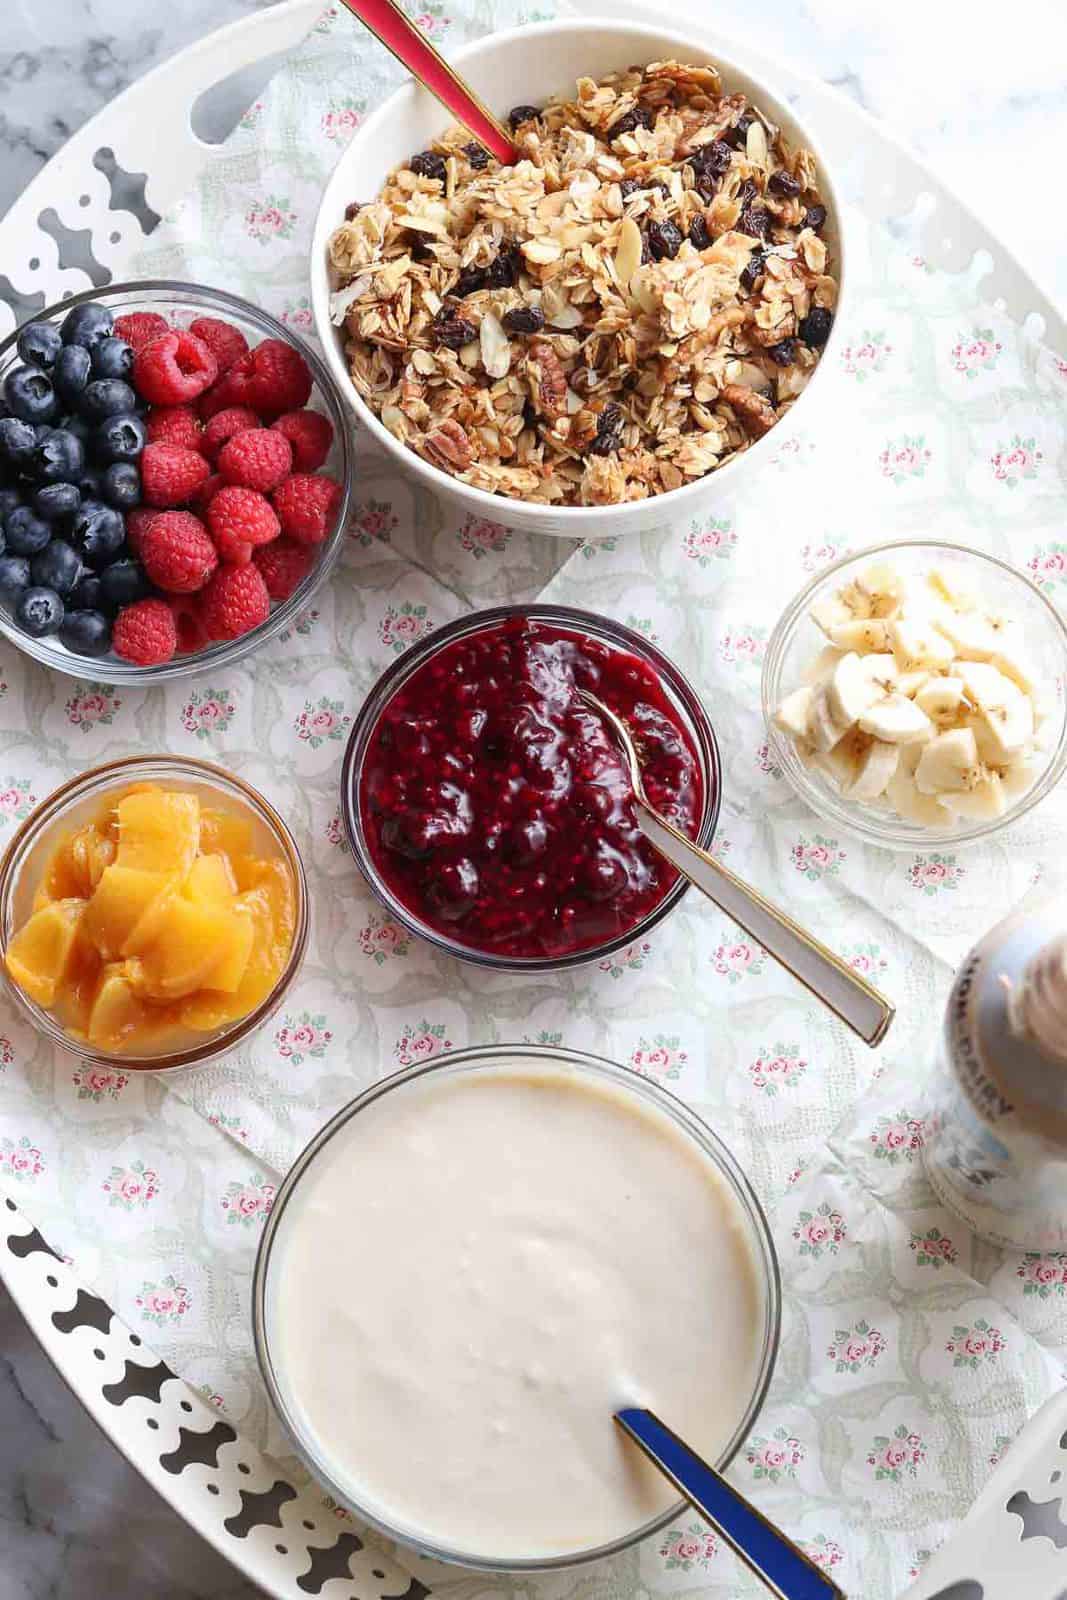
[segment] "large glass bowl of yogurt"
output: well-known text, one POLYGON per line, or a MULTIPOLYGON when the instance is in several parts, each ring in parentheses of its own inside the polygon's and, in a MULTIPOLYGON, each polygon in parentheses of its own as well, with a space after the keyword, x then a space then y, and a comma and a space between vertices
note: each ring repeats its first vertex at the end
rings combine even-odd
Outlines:
POLYGON ((674 1492, 612 1421, 620 1405, 647 1405, 721 1469, 727 1468, 758 1416, 771 1376, 779 1339, 780 1283, 774 1248, 760 1204, 736 1160, 703 1121, 654 1082, 599 1057, 532 1045, 497 1045, 457 1052, 386 1078, 345 1107, 308 1145, 284 1180, 260 1244, 253 1289, 254 1342, 270 1395, 304 1462, 333 1495, 366 1523, 429 1556, 483 1570, 546 1569, 602 1558, 660 1530, 682 1510, 674 1492))

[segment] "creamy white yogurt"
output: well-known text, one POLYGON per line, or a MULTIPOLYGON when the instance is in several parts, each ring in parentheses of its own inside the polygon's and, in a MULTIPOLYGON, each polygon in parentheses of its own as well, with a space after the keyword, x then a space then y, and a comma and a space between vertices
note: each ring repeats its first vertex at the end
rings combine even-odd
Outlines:
POLYGON ((647 1404, 713 1461, 741 1422, 758 1378, 767 1311, 749 1220, 732 1190, 691 1138, 631 1090, 569 1069, 515 1058, 455 1076, 432 1074, 391 1091, 353 1116, 311 1162, 280 1216, 266 1287, 266 1331, 286 1405, 321 1464, 354 1502, 414 1540, 473 1557, 540 1560, 614 1542, 667 1510, 678 1496, 620 1433, 611 1417, 620 1404, 647 1404))

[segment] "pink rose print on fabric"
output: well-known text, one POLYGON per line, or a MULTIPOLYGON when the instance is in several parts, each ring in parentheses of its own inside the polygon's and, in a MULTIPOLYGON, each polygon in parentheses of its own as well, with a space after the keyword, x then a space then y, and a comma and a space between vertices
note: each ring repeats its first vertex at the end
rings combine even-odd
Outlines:
POLYGON ((801 1209, 796 1225, 793 1230, 793 1237, 798 1243, 800 1255, 820 1259, 824 1254, 836 1255, 847 1234, 847 1228, 841 1213, 826 1202, 822 1202, 815 1211, 801 1209))
POLYGON ((874 1156, 894 1167, 902 1161, 911 1162, 921 1148, 923 1140, 923 1125, 921 1120, 911 1117, 905 1112, 899 1112, 897 1117, 879 1116, 876 1127, 869 1135, 869 1139, 874 1148, 874 1156))
POLYGON ((391 502, 372 498, 358 504, 349 524, 349 537, 362 547, 367 548, 377 542, 388 544, 399 525, 399 520, 393 512, 391 502))
POLYGON ((1067 544, 1056 541, 1036 547, 1033 555, 1027 564, 1027 568, 1034 582, 1049 594, 1067 583, 1067 544))
POLYGON ((703 570, 711 566, 713 561, 730 559, 737 545, 738 540, 730 519, 708 518, 702 521, 694 519, 683 539, 683 551, 687 558, 695 562, 703 570))
POLYGON ((760 772, 777 780, 782 778, 782 770, 769 742, 765 741, 757 747, 755 759, 756 766, 760 772))
POLYGON ((319 608, 313 607, 305 607, 295 614, 292 625, 284 629, 278 636, 280 643, 284 643, 296 637, 307 637, 312 631, 320 616, 319 608))
POLYGON ((754 1481, 766 1480, 776 1484, 783 1479, 796 1479, 798 1466, 805 1460, 805 1448, 797 1438, 789 1434, 787 1428, 779 1427, 770 1439, 756 1434, 751 1437, 746 1448, 746 1460, 751 1468, 754 1481))
POLYGON ((810 840, 802 834, 791 848, 790 858, 795 869, 811 882, 818 882, 825 876, 835 876, 839 873, 841 863, 847 859, 847 852, 840 848, 836 840, 817 833, 810 840))
POLYGON ((969 380, 973 380, 979 372, 994 370, 1003 347, 995 338, 992 328, 975 328, 971 333, 960 335, 951 352, 951 362, 953 369, 969 380))
POLYGON ((679 1570, 689 1573, 693 1568, 706 1571, 720 1548, 717 1536, 702 1523, 694 1522, 683 1527, 670 1529, 658 1549, 666 1570, 679 1570))
POLYGON ((583 559, 591 560, 601 553, 610 553, 616 551, 618 544, 617 537, 612 536, 594 541, 583 541, 579 551, 583 559))
POLYGON ((331 104, 322 114, 320 121, 320 129, 326 139, 339 145, 345 145, 359 126, 366 108, 366 101, 347 96, 331 104))
POLYGON ((238 1115, 231 1116, 221 1113, 214 1113, 208 1118, 210 1125, 228 1133, 241 1142, 246 1142, 248 1138, 248 1131, 243 1125, 242 1118, 238 1115))
POLYGON ((0 1070, 12 1065, 16 1058, 15 1048, 8 1036, 0 1035, 0 1070))
POLYGON ((77 1099, 100 1103, 106 1099, 117 1100, 129 1081, 128 1075, 110 1068, 83 1064, 75 1068, 72 1075, 72 1083, 77 1092, 77 1099))
POLYGON ((350 716, 343 711, 343 702, 322 696, 317 703, 305 699, 304 708, 295 719, 293 725, 298 739, 315 751, 328 740, 337 741, 342 738, 351 720, 350 716))
POLYGON ((998 1434, 995 1438, 994 1449, 988 1459, 991 1467, 995 1467, 999 1464, 1008 1448, 1013 1441, 1012 1437, 998 1434))
POLYGON ((613 979, 620 979, 626 971, 639 971, 643 969, 651 948, 649 941, 627 945, 623 950, 602 959, 598 962, 598 970, 609 973, 613 979))
POLYGON ((278 1054, 292 1065, 300 1066, 308 1059, 322 1059, 334 1034, 325 1027, 326 1017, 322 1014, 314 1014, 304 1011, 297 1016, 286 1014, 282 1025, 274 1034, 274 1043, 278 1054))
POLYGON ((340 814, 336 812, 328 821, 322 831, 327 843, 343 852, 348 852, 349 846, 340 814))
POLYGON ((884 331, 864 329, 861 340, 854 345, 847 345, 842 352, 842 363, 845 374, 854 377, 858 384, 864 384, 871 375, 883 371, 892 353, 892 347, 885 339, 884 331))
POLYGON ((248 1227, 257 1222, 261 1223, 271 1211, 275 1195, 275 1186, 264 1179, 252 1174, 245 1183, 235 1180, 230 1182, 220 1201, 221 1207, 226 1214, 227 1224, 248 1227))
POLYGON ((924 1232, 912 1230, 909 1241, 909 1249, 915 1254, 917 1266, 939 1270, 944 1264, 952 1265, 958 1260, 958 1252, 952 1240, 935 1225, 924 1232))
POLYGON ((841 952, 844 958, 855 971, 866 977, 873 979, 880 977, 888 970, 888 963, 881 954, 880 947, 875 943, 864 942, 844 947, 841 952))
POLYGON ((365 926, 361 928, 357 937, 360 950, 379 966, 384 965, 391 957, 402 958, 407 956, 411 947, 410 935, 396 923, 388 919, 383 920, 372 914, 365 926))
POLYGON ((0 1141, 0 1177, 6 1177, 21 1183, 32 1183, 47 1169, 40 1149, 34 1145, 28 1136, 21 1136, 17 1140, 5 1135, 0 1141))
POLYGON ((378 625, 379 638, 384 645, 395 654, 400 654, 410 645, 432 631, 433 625, 425 605, 413 605, 405 600, 399 607, 389 606, 378 625))
POLYGON ((1024 437, 1014 433, 1009 443, 1000 445, 990 458, 994 479, 1012 490, 1021 482, 1036 479, 1044 458, 1043 453, 1037 446, 1034 436, 1024 437))
POLYGON ((739 670, 756 668, 761 664, 765 650, 767 631, 766 627, 751 625, 742 625, 736 629, 728 630, 719 641, 718 652, 723 662, 739 670))
POLYGON ((444 11, 443 5, 427 3, 412 14, 412 19, 417 27, 431 40, 439 40, 446 34, 451 25, 451 19, 444 11))
POLYGON ((680 1048, 680 1038, 676 1035, 657 1034, 650 1040, 640 1036, 637 1048, 632 1052, 629 1064, 636 1070, 649 1077, 676 1080, 680 1077, 682 1067, 688 1059, 687 1053, 680 1048))
POLYGON ((807 1062, 799 1054, 796 1044, 788 1045, 777 1042, 772 1049, 764 1049, 748 1069, 753 1087, 771 1098, 776 1097, 781 1088, 793 1089, 798 1086, 807 1070, 807 1062))
POLYGON ((108 1177, 102 1184, 103 1191, 109 1195, 108 1205, 130 1212, 146 1209, 156 1198, 160 1191, 160 1179, 154 1169, 148 1168, 142 1160, 137 1160, 127 1167, 113 1166, 108 1177))
POLYGON ((925 1566, 930 1559, 932 1552, 926 1549, 918 1549, 913 1556, 908 1575, 911 1580, 920 1576, 925 1566))
POLYGON ((835 1372, 856 1375, 863 1368, 874 1368, 886 1348, 886 1340, 880 1331, 861 1319, 848 1329, 835 1330, 834 1338, 827 1351, 830 1360, 834 1362, 835 1372))
POLYGON ((311 330, 314 321, 309 299, 306 295, 297 298, 286 301, 280 315, 280 320, 287 325, 301 331, 311 330))
POLYGON ((438 1024, 422 1019, 417 1024, 407 1026, 395 1043, 393 1052, 401 1066, 407 1067, 427 1060, 452 1048, 452 1041, 445 1037, 445 1024, 438 1024))
POLYGON ((523 1035, 523 1042, 532 1043, 552 1048, 561 1045, 563 1041, 562 1032, 552 1032, 541 1030, 535 1038, 528 1035, 523 1035))
POLYGON ((1000 1354, 1006 1347, 1006 1342, 1001 1330, 993 1326, 984 1318, 977 1318, 972 1325, 956 1325, 945 1347, 947 1353, 953 1356, 953 1367, 977 1371, 981 1364, 994 1364, 1000 1354))
POLYGON ((68 722, 84 733, 90 733, 96 726, 111 726, 122 704, 122 699, 114 694, 114 686, 101 683, 79 683, 65 705, 65 711, 68 722))
POLYGON ((887 443, 879 457, 882 475, 898 486, 910 480, 923 478, 927 467, 932 457, 930 449, 926 446, 924 434, 912 435, 903 434, 887 443))
POLYGON ((907 872, 907 882, 928 897, 956 890, 966 873, 966 869, 959 865, 955 856, 935 852, 927 855, 917 855, 907 872))
POLYGON ((900 1484, 905 1476, 917 1477, 919 1468, 926 1459, 926 1448, 922 1436, 918 1433, 910 1430, 907 1424, 902 1424, 894 1430, 892 1437, 878 1435, 874 1437, 866 1462, 874 1469, 875 1481, 889 1481, 900 1484))
POLYGON ((512 529, 489 519, 468 515, 456 534, 456 540, 460 548, 472 555, 477 561, 490 554, 501 554, 507 547, 512 537, 512 529))
POLYGON ((201 739, 205 739, 215 732, 224 733, 229 727, 235 714, 236 707, 229 691, 211 688, 201 693, 197 691, 192 693, 180 713, 181 725, 186 731, 201 739))
POLYGON ((727 934, 713 952, 710 959, 715 972, 733 985, 739 983, 745 975, 758 976, 763 972, 768 953, 760 946, 744 937, 731 937, 727 934))
POLYGON ((823 542, 818 544, 807 544, 802 547, 800 554, 802 567, 805 572, 813 574, 823 569, 850 552, 851 548, 848 544, 839 544, 831 542, 823 542))
POLYGON ((296 213, 291 210, 288 198, 269 195, 252 202, 245 214, 245 230, 248 236, 265 246, 275 239, 287 240, 292 237, 296 221, 296 213))
POLYGON ((263 101, 257 100, 244 111, 239 120, 238 127, 245 131, 254 131, 259 124, 264 108, 263 101))
POLYGON ((9 775, 4 786, 0 791, 0 823, 24 820, 37 803, 37 797, 31 790, 28 780, 13 777, 9 775))
POLYGON ((630 612, 625 619, 625 625, 640 634, 651 642, 658 642, 659 637, 654 627, 652 617, 640 617, 630 612))
POLYGON ((188 1289, 178 1281, 171 1273, 159 1282, 143 1281, 141 1292, 135 1297, 135 1304, 140 1308, 141 1320, 162 1328, 168 1324, 179 1324, 190 1308, 191 1298, 188 1289))
POLYGON ((843 1562, 845 1554, 841 1546, 824 1535, 818 1534, 814 1541, 798 1541, 799 1546, 814 1564, 823 1571, 831 1571, 843 1562))
POLYGON ((1043 1300, 1053 1297, 1063 1297, 1067 1292, 1067 1255, 1060 1253, 1043 1254, 1027 1252, 1017 1270, 1016 1274, 1023 1282, 1023 1296, 1035 1296, 1043 1300))

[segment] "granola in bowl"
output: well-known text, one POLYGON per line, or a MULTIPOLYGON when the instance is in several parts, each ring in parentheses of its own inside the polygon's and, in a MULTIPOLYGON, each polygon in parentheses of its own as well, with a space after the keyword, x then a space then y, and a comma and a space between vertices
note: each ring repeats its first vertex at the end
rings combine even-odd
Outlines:
POLYGON ((773 123, 741 94, 726 94, 716 68, 665 61, 577 84, 576 96, 513 109, 509 116, 520 161, 504 168, 456 126, 391 174, 377 200, 353 203, 330 239, 332 321, 342 330, 352 383, 389 432, 428 462, 478 490, 545 505, 606 506, 647 499, 704 477, 768 432, 804 390, 830 333, 837 290, 813 155, 788 146, 773 123))

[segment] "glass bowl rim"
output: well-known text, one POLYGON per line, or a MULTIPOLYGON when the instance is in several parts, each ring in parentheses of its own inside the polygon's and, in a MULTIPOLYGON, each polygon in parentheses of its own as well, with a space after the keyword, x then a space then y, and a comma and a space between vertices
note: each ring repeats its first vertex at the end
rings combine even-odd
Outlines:
POLYGON ((318 1460, 291 1419, 271 1355, 267 1331, 266 1288, 273 1242, 286 1206, 300 1180, 319 1153, 356 1114, 392 1090, 430 1074, 448 1070, 481 1070, 503 1057, 561 1064, 644 1097, 698 1146, 730 1188, 751 1229, 755 1267, 764 1296, 763 1347, 753 1389, 742 1416, 718 1460, 718 1470, 727 1471, 762 1411, 779 1355, 783 1306, 781 1267, 767 1215, 751 1180, 730 1148, 697 1111, 654 1080, 607 1057, 566 1047, 504 1042, 444 1052, 432 1060, 399 1069, 366 1088, 333 1115, 307 1142, 283 1177, 259 1240, 252 1282, 251 1308, 253 1341, 260 1370, 271 1401, 305 1466, 331 1493, 371 1527, 420 1554, 482 1572, 535 1572, 577 1567, 615 1555, 661 1531, 682 1513, 686 1502, 679 1501, 641 1527, 599 1547, 543 1558, 490 1558, 444 1549, 387 1523, 358 1503, 318 1460))
POLYGON ((348 410, 333 374, 320 352, 270 313, 230 291, 176 279, 149 278, 102 285, 59 300, 26 318, 0 341, 0 372, 29 322, 58 320, 79 304, 168 295, 177 300, 201 300, 206 308, 231 313, 259 326, 263 338, 274 337, 297 349, 308 365, 331 422, 340 456, 339 469, 342 491, 333 531, 316 547, 322 554, 289 597, 274 606, 265 622, 235 640, 217 641, 192 654, 177 656, 159 665, 137 666, 113 655, 93 658, 55 649, 49 636, 35 640, 17 628, 12 620, 0 609, 0 634, 25 656, 48 668, 74 678, 106 677, 109 683, 144 686, 191 677, 233 664, 276 635, 305 607, 339 561, 354 493, 355 463, 348 410))
POLYGON ((814 782, 800 764, 791 740, 775 726, 774 717, 778 702, 776 683, 785 653, 814 596, 831 580, 848 569, 903 552, 923 552, 958 557, 993 570, 1022 588, 1041 606, 1060 642, 1067 668, 1067 622, 1053 602, 1025 572, 999 556, 959 541, 919 537, 883 541, 845 554, 813 575, 782 611, 768 639, 761 676, 761 706, 766 732, 792 790, 818 817, 848 829, 867 842, 898 852, 970 847, 1017 823, 1054 790, 1067 768, 1067 698, 1059 708, 1060 732, 1044 770, 1031 788, 1000 818, 938 831, 900 821, 878 821, 878 813, 834 796, 814 782))
POLYGON ((0 980, 40 1036, 80 1061, 131 1073, 180 1071, 204 1063, 238 1046, 272 1014, 298 974, 306 951, 310 929, 310 895, 300 851, 285 819, 257 788, 219 764, 197 758, 162 754, 137 754, 99 764, 68 779, 40 801, 18 827, 0 858, 0 980), (109 787, 103 780, 136 781, 136 769, 162 766, 187 771, 193 780, 214 787, 220 779, 238 790, 252 811, 274 832, 292 873, 296 902, 296 917, 291 947, 284 967, 272 989, 250 1013, 186 1049, 141 1056, 101 1051, 73 1039, 46 1009, 26 995, 8 974, 4 958, 9 940, 7 917, 14 876, 29 846, 46 836, 48 829, 60 823, 69 806, 97 785, 109 787))
POLYGON ((465 945, 425 923, 390 890, 371 857, 363 826, 358 790, 369 741, 385 708, 410 676, 437 651, 461 637, 515 618, 525 618, 603 637, 615 648, 625 648, 646 659, 664 679, 688 721, 688 729, 702 764, 703 808, 695 841, 707 850, 718 827, 722 798, 722 760, 713 724, 690 680, 663 650, 627 625, 583 608, 534 601, 490 607, 458 616, 420 640, 384 669, 367 693, 349 732, 340 773, 340 811, 352 857, 373 893, 389 915, 415 935, 448 955, 488 970, 517 973, 565 971, 599 961, 650 933, 678 904, 691 885, 681 874, 664 897, 630 930, 563 956, 506 957, 465 945))

